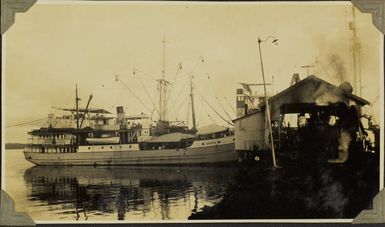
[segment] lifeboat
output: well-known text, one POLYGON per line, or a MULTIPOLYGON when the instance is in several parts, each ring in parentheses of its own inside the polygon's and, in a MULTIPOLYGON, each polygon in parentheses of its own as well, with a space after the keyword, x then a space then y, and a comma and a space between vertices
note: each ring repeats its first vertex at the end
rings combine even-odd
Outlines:
POLYGON ((119 133, 114 134, 116 135, 101 135, 101 137, 95 138, 94 139, 92 135, 91 134, 89 138, 86 138, 87 143, 90 144, 99 144, 97 145, 104 144, 118 144, 120 142, 120 138, 119 133))

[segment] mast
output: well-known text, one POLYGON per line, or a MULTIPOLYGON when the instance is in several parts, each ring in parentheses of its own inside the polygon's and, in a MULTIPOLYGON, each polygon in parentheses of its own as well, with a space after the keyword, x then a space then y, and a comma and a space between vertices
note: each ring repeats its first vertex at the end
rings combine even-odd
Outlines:
POLYGON ((79 104, 80 98, 78 96, 78 88, 76 83, 76 124, 77 128, 75 129, 77 129, 76 133, 77 131, 76 136, 76 144, 79 145, 79 133, 78 135, 79 127, 79 104))
POLYGON ((165 42, 165 37, 163 37, 163 50, 162 69, 162 78, 158 80, 159 98, 159 120, 161 121, 165 121, 166 119, 166 114, 167 110, 166 105, 166 97, 167 87, 170 83, 165 79, 166 75, 165 62, 165 57, 166 55, 165 50, 165 46, 166 40, 165 42))
POLYGON ((77 130, 79 130, 79 107, 78 103, 80 99, 78 97, 78 88, 76 83, 76 120, 77 130))
POLYGON ((165 69, 166 71, 165 66, 165 54, 166 56, 165 49, 165 45, 166 41, 165 40, 165 36, 163 36, 163 42, 162 40, 163 46, 163 51, 162 66, 162 76, 164 80, 165 78, 165 74, 166 72, 165 69))
POLYGON ((193 80, 193 75, 191 72, 190 77, 190 94, 191 104, 192 114, 193 128, 191 129, 195 130, 196 128, 196 120, 195 113, 194 102, 193 87, 193 83, 192 78, 193 80))
POLYGON ((357 40, 357 35, 355 17, 355 8, 353 4, 352 6, 352 20, 350 24, 350 30, 352 30, 352 36, 353 34, 352 41, 352 47, 353 61, 354 89, 357 95, 362 96, 362 90, 361 71, 361 64, 360 66, 361 61, 360 52, 361 46, 359 42, 357 40))
POLYGON ((84 110, 84 115, 80 123, 80 127, 78 128, 81 128, 86 115, 88 112, 89 105, 92 98, 93 98, 92 94, 91 94, 88 100, 85 111, 84 110))

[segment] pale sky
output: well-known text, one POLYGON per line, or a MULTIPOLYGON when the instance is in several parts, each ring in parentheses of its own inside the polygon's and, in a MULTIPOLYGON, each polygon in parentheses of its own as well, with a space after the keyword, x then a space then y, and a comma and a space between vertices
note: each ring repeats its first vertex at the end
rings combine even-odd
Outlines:
MULTIPOLYGON (((58 3, 50 4, 40 2, 34 5, 25 13, 16 13, 16 22, 6 33, 3 51, 3 87, 3 110, 5 126, 41 119, 54 112, 50 106, 74 107, 75 85, 78 84, 81 107, 85 107, 89 94, 94 95, 90 107, 100 107, 115 113, 116 106, 123 105, 127 114, 150 113, 128 90, 122 83, 115 81, 115 75, 119 74, 124 83, 141 98, 147 107, 153 109, 151 100, 158 105, 156 79, 161 77, 162 63, 162 38, 166 37, 166 79, 173 82, 180 61, 183 68, 176 77, 169 103, 168 120, 187 120, 188 110, 188 76, 192 71, 195 75, 195 106, 198 124, 202 126, 212 123, 208 114, 220 125, 226 125, 200 97, 204 96, 223 117, 227 117, 222 105, 231 117, 236 118, 226 98, 235 109, 235 92, 239 82, 254 83, 262 82, 257 36, 263 39, 272 35, 279 39, 277 46, 268 42, 261 43, 267 83, 274 76, 274 85, 270 90, 273 94, 288 87, 293 73, 300 73, 301 80, 306 77, 306 70, 300 69, 302 65, 315 65, 309 72, 336 85, 340 83, 340 71, 344 80, 352 82, 352 31, 348 28, 352 17, 351 2, 335 3, 244 3, 116 2, 112 4, 90 2, 79 4, 58 3), (147 88, 150 98, 142 85, 147 88), (133 78, 134 67, 137 73, 133 78), (205 62, 199 62, 202 56, 205 62)), ((363 14, 356 10, 357 36, 361 46, 361 72, 363 84, 362 97, 375 104, 369 110, 379 124, 379 102, 381 67, 382 34, 372 25, 370 14, 363 14)), ((27 127, 10 127, 5 129, 5 142, 23 142, 27 137, 27 131, 40 126, 41 123, 27 127)), ((191 127, 191 114, 188 118, 191 127)))

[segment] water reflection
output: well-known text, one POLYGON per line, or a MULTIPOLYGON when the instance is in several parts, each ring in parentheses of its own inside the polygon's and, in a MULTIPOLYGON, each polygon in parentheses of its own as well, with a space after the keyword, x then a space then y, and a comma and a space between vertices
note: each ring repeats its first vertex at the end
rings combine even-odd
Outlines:
POLYGON ((193 212, 199 211, 205 205, 213 205, 220 200, 230 179, 236 174, 237 169, 232 167, 50 167, 36 166, 26 170, 24 176, 27 187, 28 200, 38 202, 40 207, 45 207, 47 212, 41 215, 56 215, 56 218, 83 220, 92 219, 102 219, 107 217, 113 220, 142 219, 186 219, 193 212))

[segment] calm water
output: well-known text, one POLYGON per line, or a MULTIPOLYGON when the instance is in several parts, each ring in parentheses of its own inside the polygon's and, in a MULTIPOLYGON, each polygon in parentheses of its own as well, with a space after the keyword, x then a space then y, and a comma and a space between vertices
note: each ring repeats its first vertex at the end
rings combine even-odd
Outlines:
POLYGON ((206 206, 212 206, 220 201, 226 189, 228 181, 237 173, 237 168, 227 167, 86 167, 49 167, 35 166, 25 160, 21 150, 5 150, 5 189, 15 201, 17 211, 25 211, 35 220, 152 220, 162 220, 166 219, 185 220, 193 213, 206 206))

